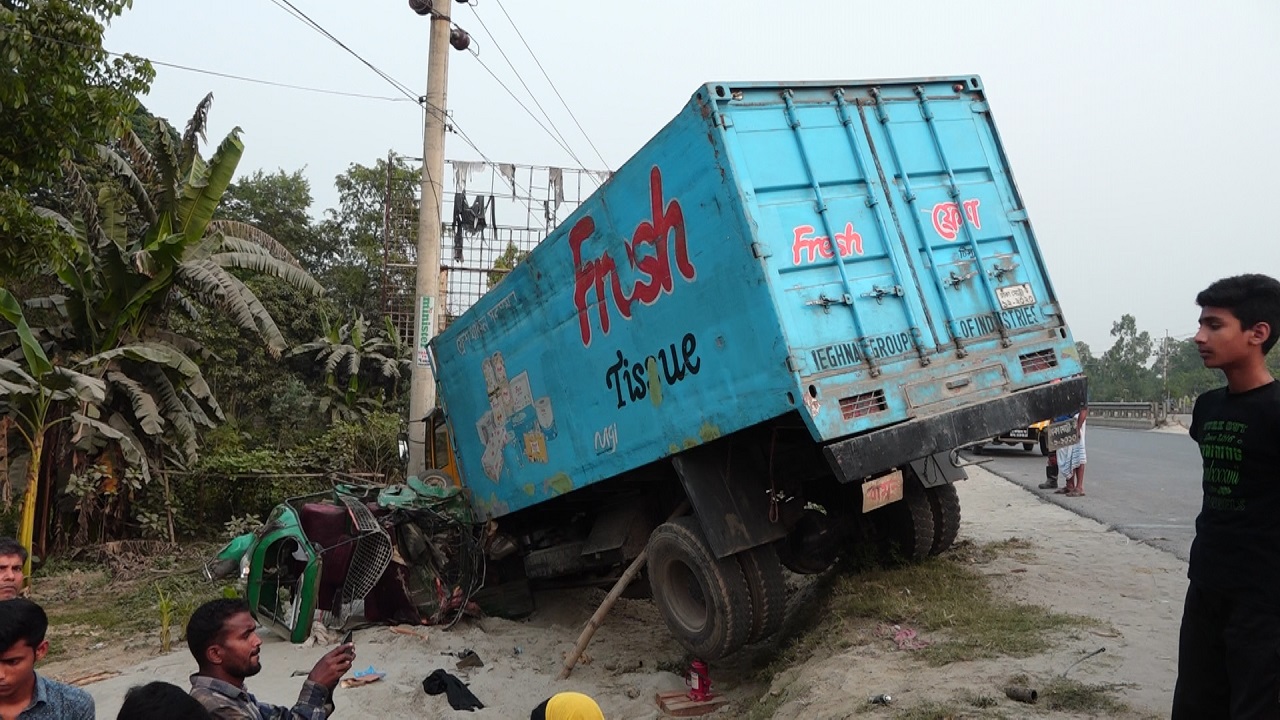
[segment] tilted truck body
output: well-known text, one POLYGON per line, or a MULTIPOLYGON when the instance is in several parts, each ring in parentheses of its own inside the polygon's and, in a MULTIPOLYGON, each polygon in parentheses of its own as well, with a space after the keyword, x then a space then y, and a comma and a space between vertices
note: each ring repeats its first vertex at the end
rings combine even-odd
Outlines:
POLYGON ((795 571, 819 571, 853 542, 895 540, 910 557, 943 550, 954 538, 960 510, 950 481, 964 475, 946 460, 951 449, 1078 408, 1085 398, 1082 371, 977 77, 843 83, 711 83, 699 89, 684 109, 506 277, 432 341, 432 355, 460 483, 535 580, 586 574, 607 577, 648 543, 650 585, 673 633, 695 653, 714 658, 775 630, 780 619, 781 561, 795 571), (658 526, 686 498, 692 514, 658 526))

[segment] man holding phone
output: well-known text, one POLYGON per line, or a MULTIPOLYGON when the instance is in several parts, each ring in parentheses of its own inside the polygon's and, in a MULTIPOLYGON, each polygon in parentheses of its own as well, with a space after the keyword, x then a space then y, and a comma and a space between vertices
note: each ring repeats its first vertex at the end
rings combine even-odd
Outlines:
POLYGON ((342 643, 321 657, 304 682, 297 701, 292 708, 271 705, 258 701, 245 687, 244 680, 261 671, 260 654, 261 639, 256 632, 256 624, 245 601, 237 599, 221 599, 208 602, 196 609, 186 627, 187 642, 200 670, 190 678, 192 686, 190 694, 203 705, 216 720, 326 720, 333 711, 332 693, 341 678, 352 666, 355 656, 349 633, 342 643))

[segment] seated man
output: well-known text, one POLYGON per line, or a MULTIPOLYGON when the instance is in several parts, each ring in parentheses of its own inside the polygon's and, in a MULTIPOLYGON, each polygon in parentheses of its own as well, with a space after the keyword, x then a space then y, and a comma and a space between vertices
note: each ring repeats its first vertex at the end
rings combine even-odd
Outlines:
POLYGON ((27 720, 95 720, 95 707, 92 698, 82 689, 56 682, 40 676, 34 671, 35 664, 44 658, 48 650, 48 643, 45 637, 48 625, 47 616, 41 607, 27 599, 19 598, 0 602, 0 693, 0 717, 27 720))
POLYGON ((219 599, 208 602, 196 609, 186 627, 187 642, 200 670, 190 677, 192 694, 216 720, 325 720, 333 710, 332 691, 344 673, 350 669, 355 656, 353 645, 348 643, 337 646, 318 661, 304 682, 297 703, 291 708, 270 705, 258 701, 245 687, 244 680, 262 670, 259 655, 262 642, 256 631, 256 623, 244 601, 237 599, 219 599))
POLYGON ((24 583, 24 567, 28 557, 28 552, 18 541, 12 538, 0 538, 0 600, 8 600, 17 597, 22 592, 24 583))

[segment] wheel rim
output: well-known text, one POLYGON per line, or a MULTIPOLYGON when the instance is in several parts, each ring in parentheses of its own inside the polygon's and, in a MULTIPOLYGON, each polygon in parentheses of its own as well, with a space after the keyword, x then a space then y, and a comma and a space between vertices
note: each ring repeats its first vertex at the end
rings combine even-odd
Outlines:
POLYGON ((668 587, 673 589, 667 596, 668 607, 679 623, 693 631, 699 631, 706 625, 709 615, 705 594, 697 575, 685 563, 673 562, 667 568, 668 587))

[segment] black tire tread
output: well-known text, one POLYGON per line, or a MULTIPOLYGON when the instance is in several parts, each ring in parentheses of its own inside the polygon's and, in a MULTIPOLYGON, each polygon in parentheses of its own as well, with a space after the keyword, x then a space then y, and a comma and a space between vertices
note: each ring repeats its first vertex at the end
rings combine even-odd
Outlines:
POLYGON ((648 544, 649 579, 654 600, 673 636, 696 657, 707 660, 719 659, 741 648, 746 642, 752 628, 751 596, 740 565, 734 557, 719 559, 713 554, 695 518, 687 515, 658 526, 650 536, 648 544), (663 587, 665 576, 661 568, 669 561, 683 562, 699 577, 708 606, 708 622, 703 631, 696 633, 682 626, 674 616, 666 600, 667 588, 663 587))
POLYGON ((748 587, 751 598, 752 618, 751 629, 747 642, 753 643, 771 636, 779 630, 784 620, 786 597, 785 577, 775 548, 771 545, 763 545, 741 552, 736 556, 748 587))
POLYGON ((958 535, 961 517, 960 500, 953 484, 947 483, 942 485, 925 490, 933 517, 934 535, 929 554, 937 556, 952 546, 958 535))
POLYGON ((923 487, 912 474, 904 479, 904 495, 902 499, 876 511, 880 533, 886 553, 892 558, 896 554, 901 560, 918 561, 928 557, 934 542, 934 531, 933 512, 923 487))

